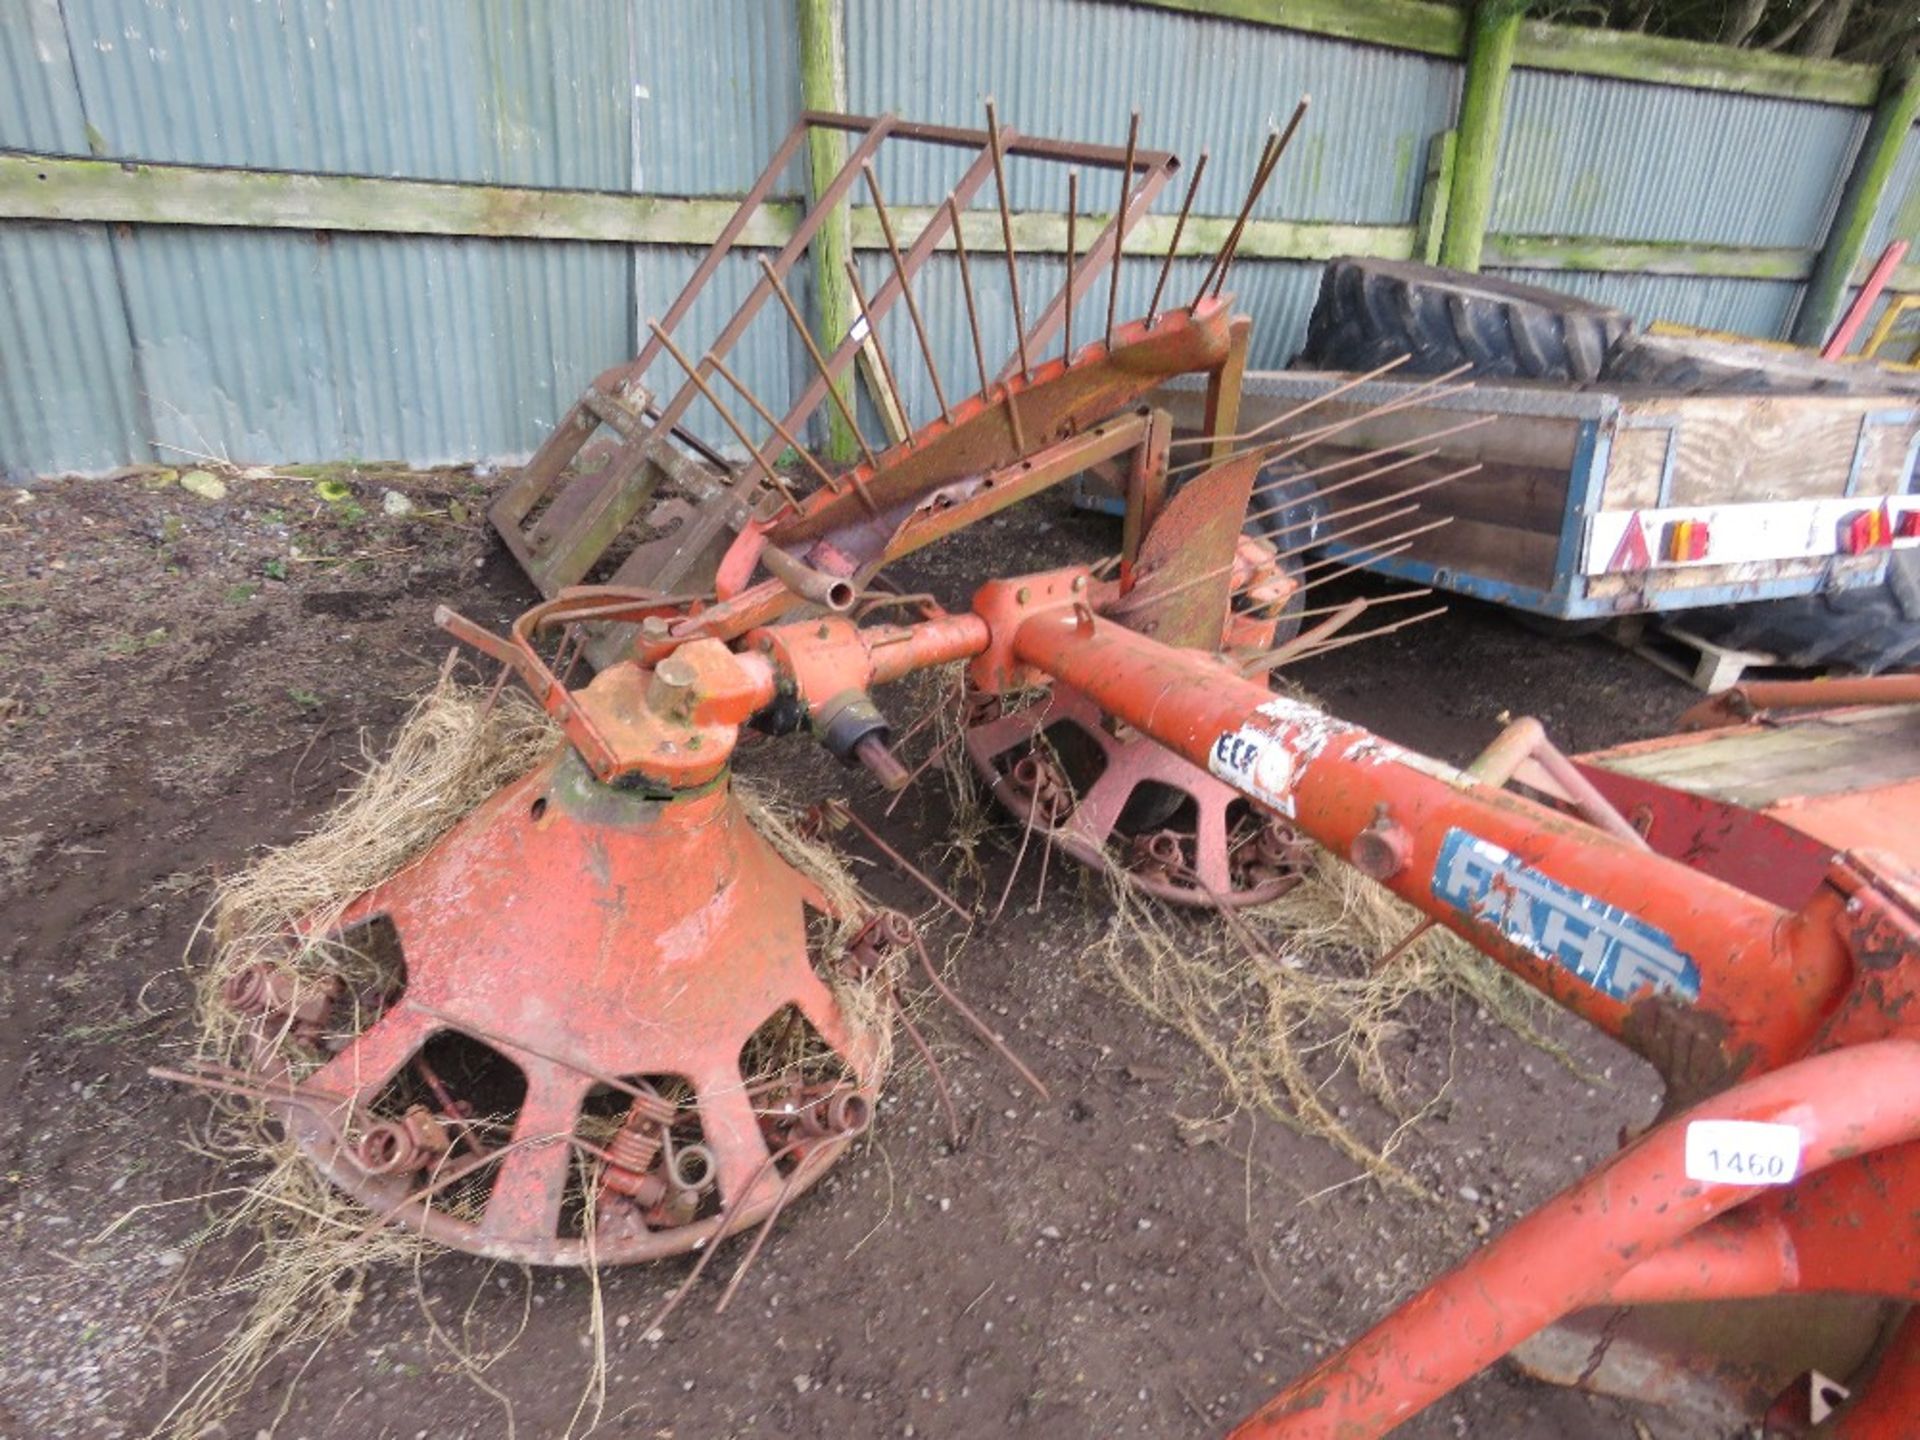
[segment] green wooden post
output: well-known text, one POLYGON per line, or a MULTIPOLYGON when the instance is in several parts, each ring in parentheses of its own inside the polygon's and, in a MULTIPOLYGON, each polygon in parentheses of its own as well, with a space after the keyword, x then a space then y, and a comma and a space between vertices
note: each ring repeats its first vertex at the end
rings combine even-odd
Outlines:
POLYGON ((1477 272, 1490 216, 1507 87, 1526 0, 1477 0, 1471 20, 1464 90, 1458 122, 1454 165, 1440 252, 1442 265, 1477 272))
MULTIPOLYGON (((810 110, 841 111, 847 110, 844 35, 844 0, 796 0, 802 104, 810 110)), ((818 335, 824 350, 831 353, 847 335, 856 317, 856 305, 844 270, 852 255, 850 204, 843 202, 817 233, 811 247, 814 259, 818 335)), ((816 198, 839 171, 847 158, 844 133, 816 127, 809 135, 807 151, 810 191, 816 198)), ((836 407, 828 407, 828 456, 838 462, 852 461, 857 452, 855 437, 836 407)), ((843 374, 838 389, 853 404, 853 369, 843 374)))
POLYGON ((1450 129, 1433 136, 1428 149, 1427 164, 1421 195, 1414 250, 1415 258, 1428 265, 1438 264, 1445 233, 1458 133, 1450 129))
POLYGON ((1806 289, 1790 335, 1795 344, 1816 348, 1823 344, 1842 307, 1901 148, 1920 113, 1920 67, 1910 62, 1888 68, 1873 116, 1843 190, 1839 206, 1806 289))

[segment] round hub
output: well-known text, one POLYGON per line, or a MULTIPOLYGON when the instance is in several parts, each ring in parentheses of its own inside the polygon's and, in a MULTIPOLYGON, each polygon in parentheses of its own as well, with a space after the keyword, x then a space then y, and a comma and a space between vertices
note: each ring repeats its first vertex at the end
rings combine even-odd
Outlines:
POLYGON ((1114 733, 1112 722, 1086 697, 1058 683, 1042 702, 1006 713, 992 700, 977 709, 965 732, 968 756, 999 802, 1020 820, 1048 834, 1055 845, 1086 865, 1120 868, 1147 891, 1174 904, 1245 906, 1272 901, 1299 881, 1304 856, 1300 842, 1286 822, 1253 809, 1237 792, 1143 735, 1114 733))

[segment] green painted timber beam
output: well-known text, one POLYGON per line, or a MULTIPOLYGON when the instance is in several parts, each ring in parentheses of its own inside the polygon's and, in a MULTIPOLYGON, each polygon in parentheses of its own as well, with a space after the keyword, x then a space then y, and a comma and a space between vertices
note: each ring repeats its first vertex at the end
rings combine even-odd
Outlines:
POLYGON ((1414 0, 1285 0, 1139 0, 1148 7, 1231 20, 1427 54, 1457 58, 1464 50, 1465 24, 1458 8, 1414 0))
POLYGON ((1816 252, 1809 248, 1762 248, 1688 245, 1675 243, 1620 241, 1599 237, 1492 234, 1485 237, 1482 261, 1484 265, 1545 270, 1595 271, 1799 282, 1805 280, 1814 268, 1816 252))
MULTIPOLYGON (((697 199, 169 165, 139 165, 70 157, 0 153, 0 220, 95 222, 487 237, 690 246, 709 245, 737 206, 730 198, 697 199)), ((1412 253, 1413 227, 1257 220, 1248 223, 1238 254, 1251 258, 1313 260, 1346 253, 1402 259, 1412 253)), ((1064 254, 1066 235, 1065 213, 1025 212, 1013 217, 1015 251, 1064 254)), ((739 243, 752 248, 778 248, 791 237, 801 212, 794 202, 774 200, 753 216, 739 243)), ((1179 255, 1212 257, 1231 229, 1232 217, 1192 216, 1181 236, 1179 255)), ((1127 253, 1164 254, 1176 217, 1152 214, 1138 220, 1129 232, 1127 253)), ((962 215, 969 248, 996 253, 1002 248, 996 210, 975 210, 962 215)), ((855 249, 881 249, 885 239, 870 207, 854 207, 846 227, 855 249)), ((898 234, 914 234, 932 214, 928 207, 890 206, 898 234)), ((1081 216, 1082 234, 1102 218, 1081 216)))
POLYGON ((1440 250, 1441 264, 1465 271, 1478 271, 1492 205, 1506 95, 1526 0, 1477 0, 1472 14, 1464 90, 1458 119, 1453 171, 1440 250))
MULTIPOLYGON (((847 109, 844 37, 844 0, 795 0, 802 104, 807 110, 841 112, 847 109)), ((823 350, 830 355, 853 327, 857 308, 845 270, 852 255, 849 204, 843 201, 821 226, 809 248, 815 267, 815 326, 823 350)), ((807 153, 810 194, 819 196, 846 163, 846 139, 843 131, 816 125, 808 133, 807 153)), ((858 454, 858 440, 837 405, 827 408, 829 459, 848 463, 858 454)), ((854 402, 852 370, 847 371, 836 384, 850 408, 854 402)))
MULTIPOLYGON (((134 163, 0 152, 0 218, 472 236, 677 245, 708 245, 738 205, 732 199, 672 199, 620 193, 454 184, 427 181, 134 163)), ((797 225, 798 206, 774 201, 753 217, 741 239, 748 246, 779 246, 797 225)))
POLYGON ((1881 82, 1879 66, 1782 56, 1763 51, 1676 40, 1628 32, 1527 21, 1521 27, 1513 63, 1526 68, 1601 76, 1645 83, 1795 99, 1861 107, 1872 104, 1881 82))
POLYGON ((1842 308, 1853 273, 1862 260, 1866 242, 1901 150, 1920 111, 1920 66, 1910 63, 1890 69, 1872 118, 1842 192, 1841 200, 1791 330, 1793 342, 1816 349, 1823 344, 1842 308))
MULTIPOLYGON (((1777 55, 1768 52, 1581 26, 1526 20, 1520 31, 1513 62, 1520 67, 1601 76, 1640 82, 1864 107, 1872 104, 1880 84, 1880 66, 1777 55)), ((1147 7, 1264 26, 1417 53, 1456 58, 1467 53, 1469 26, 1460 8, 1412 0, 1134 0, 1147 7)))
MULTIPOLYGON (((736 206, 730 199, 674 199, 605 192, 569 191, 174 166, 148 166, 66 157, 0 154, 0 220, 130 223, 694 246, 710 244, 736 206)), ((1547 270, 1593 270, 1801 281, 1813 271, 1815 251, 1676 245, 1585 237, 1490 234, 1484 238, 1483 264, 1547 270)), ((1344 254, 1397 260, 1421 256, 1417 226, 1252 220, 1237 253, 1249 259, 1313 262, 1344 254)), ((1012 226, 1016 252, 1064 255, 1067 220, 1063 212, 1018 212, 1012 226)), ((792 235, 801 210, 791 201, 773 201, 754 217, 741 241, 749 248, 778 248, 792 235)), ((1233 226, 1232 216, 1190 216, 1177 251, 1182 258, 1211 258, 1233 226)), ((1174 215, 1144 215, 1128 233, 1128 254, 1162 255, 1173 236, 1174 215)), ((963 212, 964 233, 971 251, 997 254, 1002 246, 996 210, 963 212)), ((846 226, 853 251, 882 250, 885 241, 873 210, 855 206, 846 226)), ((891 206, 897 233, 914 234, 932 214, 928 207, 891 206)), ((1894 281, 1897 289, 1920 289, 1920 266, 1903 266, 1894 281)), ((1083 214, 1078 221, 1082 237, 1106 217, 1083 214)), ((1856 268, 1855 284, 1871 263, 1863 259, 1856 268)))
POLYGON ((1427 166, 1423 180, 1416 234, 1415 258, 1428 265, 1438 265, 1445 231, 1457 143, 1457 132, 1449 128, 1433 136, 1428 147, 1427 166))

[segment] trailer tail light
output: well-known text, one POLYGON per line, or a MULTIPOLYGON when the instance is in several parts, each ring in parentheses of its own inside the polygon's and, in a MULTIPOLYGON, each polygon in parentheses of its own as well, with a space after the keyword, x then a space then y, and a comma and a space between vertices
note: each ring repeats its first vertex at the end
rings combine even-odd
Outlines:
POLYGON ((1920 509, 1905 510, 1899 517, 1895 531, 1895 539, 1920 539, 1920 509))
POLYGON ((1854 513, 1842 522, 1840 539, 1842 551, 1851 555, 1857 555, 1869 550, 1891 545, 1893 535, 1887 512, 1884 507, 1854 513))
POLYGON ((1710 535, 1708 522, 1699 520, 1679 520, 1667 526, 1663 558, 1670 563, 1678 563, 1703 560, 1707 557, 1710 535))

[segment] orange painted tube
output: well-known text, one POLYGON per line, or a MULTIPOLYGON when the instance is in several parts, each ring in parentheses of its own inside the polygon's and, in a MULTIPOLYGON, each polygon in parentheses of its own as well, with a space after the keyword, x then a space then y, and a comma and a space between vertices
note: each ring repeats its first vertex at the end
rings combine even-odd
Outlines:
POLYGON ((1796 1133, 1799 1174, 1920 1138, 1920 1041, 1893 1038, 1801 1060, 1728 1091, 1655 1128, 1603 1167, 1572 1185, 1271 1400, 1232 1432, 1235 1440, 1365 1440, 1385 1434, 1548 1325, 1595 1302, 1643 1256, 1682 1238, 1763 1190, 1688 1177, 1688 1129, 1702 1121, 1729 1120, 1787 1127, 1796 1133))
POLYGON ((1637 1048, 1656 1047, 1661 1029, 1682 1025, 1693 1048, 1717 1046, 1720 1084, 1802 1055, 1851 978, 1851 963, 1833 931, 1671 859, 1644 850, 1232 674, 1209 654, 1173 649, 1087 613, 1062 606, 1028 618, 1014 635, 1014 656, 1087 694, 1104 708, 1271 809, 1569 1009, 1637 1048))

